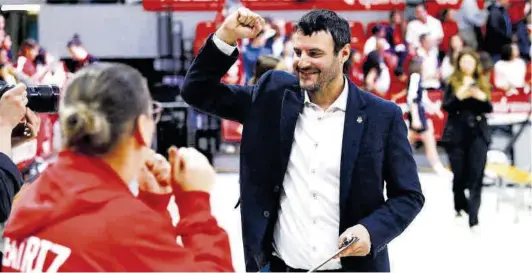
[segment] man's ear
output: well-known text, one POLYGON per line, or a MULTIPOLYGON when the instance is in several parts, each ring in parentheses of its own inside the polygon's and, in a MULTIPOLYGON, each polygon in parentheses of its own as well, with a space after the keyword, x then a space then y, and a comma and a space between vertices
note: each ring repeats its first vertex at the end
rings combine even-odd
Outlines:
POLYGON ((153 131, 153 125, 151 121, 148 116, 144 115, 140 115, 137 120, 136 123, 135 138, 140 146, 144 146, 148 147, 151 146, 152 137, 153 131))
POLYGON ((351 46, 349 43, 345 45, 344 46, 340 51, 341 59, 344 63, 349 60, 349 59, 351 56, 351 46))

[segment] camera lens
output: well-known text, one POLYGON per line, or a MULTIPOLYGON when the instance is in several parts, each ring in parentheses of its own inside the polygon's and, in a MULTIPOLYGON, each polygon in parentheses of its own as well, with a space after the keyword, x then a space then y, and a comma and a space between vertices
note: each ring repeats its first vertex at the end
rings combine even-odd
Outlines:
POLYGON ((60 91, 58 86, 52 85, 40 85, 36 86, 26 87, 28 102, 27 107, 35 112, 42 113, 57 113, 59 106, 60 91))

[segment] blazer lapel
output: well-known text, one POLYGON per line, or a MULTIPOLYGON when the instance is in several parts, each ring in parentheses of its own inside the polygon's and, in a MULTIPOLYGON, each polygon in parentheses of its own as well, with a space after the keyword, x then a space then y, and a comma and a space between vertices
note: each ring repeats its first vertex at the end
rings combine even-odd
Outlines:
POLYGON ((280 141, 282 169, 282 173, 285 174, 290 154, 293 141, 295 128, 299 114, 300 114, 303 107, 304 98, 302 91, 298 88, 292 89, 286 89, 284 94, 281 107, 280 130, 280 141))
POLYGON ((358 154, 360 145, 360 141, 365 129, 366 119, 366 115, 364 110, 365 106, 365 102, 361 95, 362 91, 349 80, 349 90, 345 118, 343 135, 341 161, 340 172, 340 211, 344 210, 346 198, 349 196, 352 180, 352 174, 358 154))

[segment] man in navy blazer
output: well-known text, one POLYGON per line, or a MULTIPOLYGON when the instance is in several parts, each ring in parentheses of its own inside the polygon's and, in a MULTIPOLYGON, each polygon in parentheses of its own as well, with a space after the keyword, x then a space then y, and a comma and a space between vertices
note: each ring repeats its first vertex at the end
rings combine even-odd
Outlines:
POLYGON ((269 265, 271 271, 306 271, 319 264, 337 251, 344 240, 355 237, 359 240, 319 269, 330 271, 390 271, 387 244, 404 231, 420 211, 424 203, 415 162, 407 138, 407 130, 400 107, 359 89, 343 75, 350 55, 350 29, 347 21, 330 10, 313 10, 302 17, 296 26, 294 37, 294 75, 278 71, 267 72, 255 86, 226 85, 219 82, 237 59, 236 40, 244 38, 252 38, 262 30, 264 19, 243 7, 227 18, 215 34, 211 35, 188 70, 182 90, 182 96, 185 101, 199 110, 243 124, 240 161, 240 181, 242 228, 246 268, 247 272, 260 270, 269 265), (386 184, 387 200, 383 193, 386 184))

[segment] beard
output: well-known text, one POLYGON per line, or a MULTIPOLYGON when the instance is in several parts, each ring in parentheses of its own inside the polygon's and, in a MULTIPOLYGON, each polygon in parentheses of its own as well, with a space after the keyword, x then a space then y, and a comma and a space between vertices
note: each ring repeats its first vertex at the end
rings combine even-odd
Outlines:
POLYGON ((305 90, 309 92, 315 93, 320 92, 321 89, 334 80, 338 73, 337 72, 338 69, 332 64, 329 68, 322 70, 311 66, 303 68, 296 67, 296 74, 300 87, 305 90), (307 79, 302 79, 302 74, 304 74, 307 79), (315 80, 311 79, 315 77, 315 80))

